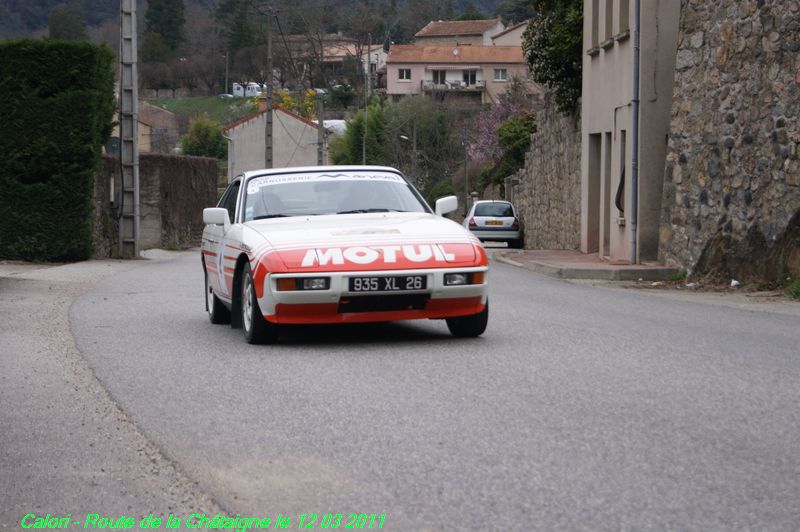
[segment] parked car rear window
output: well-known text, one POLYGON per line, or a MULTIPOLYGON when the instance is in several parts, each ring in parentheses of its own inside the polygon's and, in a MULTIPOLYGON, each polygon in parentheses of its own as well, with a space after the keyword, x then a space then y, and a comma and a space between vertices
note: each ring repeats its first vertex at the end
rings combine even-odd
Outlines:
POLYGON ((474 215, 477 216, 510 217, 514 216, 513 210, 511 205, 507 203, 480 203, 476 205, 474 215))

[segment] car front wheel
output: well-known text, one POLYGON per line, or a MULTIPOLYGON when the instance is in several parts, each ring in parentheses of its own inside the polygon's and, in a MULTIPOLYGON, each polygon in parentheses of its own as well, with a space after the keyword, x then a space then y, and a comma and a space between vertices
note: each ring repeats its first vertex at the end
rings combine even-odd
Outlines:
POLYGON ((486 329, 488 323, 489 305, 487 300, 484 310, 476 314, 466 316, 450 318, 445 319, 449 330, 454 337, 459 337, 464 338, 480 336, 486 329))
POLYGON ((276 342, 278 337, 278 325, 268 322, 263 316, 258 303, 250 265, 246 263, 242 275, 242 291, 241 300, 242 322, 244 334, 248 343, 253 344, 270 344, 276 342))

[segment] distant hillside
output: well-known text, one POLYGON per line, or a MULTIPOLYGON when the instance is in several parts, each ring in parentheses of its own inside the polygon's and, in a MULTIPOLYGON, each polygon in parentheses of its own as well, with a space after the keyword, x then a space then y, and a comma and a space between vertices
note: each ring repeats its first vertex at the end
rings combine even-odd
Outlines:
MULTIPOLYGON (((23 37, 39 34, 47 30, 49 13, 55 6, 66 4, 66 0, 0 0, 0 38, 23 37)), ((81 0, 87 19, 87 23, 91 26, 98 26, 110 19, 118 17, 119 9, 119 0, 81 0)), ((471 4, 488 17, 492 16, 500 0, 452 0, 455 14, 461 13, 467 5, 471 4)), ((197 6, 202 7, 208 7, 216 4, 215 0, 184 0, 187 9, 197 6)), ((147 0, 138 0, 139 9, 143 15, 147 0)), ((350 4, 353 0, 327 0, 333 3, 350 4)), ((318 6, 321 0, 314 0, 318 6)), ((403 5, 402 0, 397 3, 403 5)))
MULTIPOLYGON (((19 37, 28 36, 47 28, 49 14, 53 7, 67 3, 63 0, 1 0, 0 5, 0 38, 19 37)), ((119 0, 81 0, 87 17, 87 24, 92 25, 99 25, 110 18, 118 16, 119 8, 119 0)))
MULTIPOLYGON (((66 0, 0 0, 0 38, 21 37, 29 36, 47 30, 50 11, 56 6, 66 4, 66 0)), ((110 19, 117 18, 119 13, 119 0, 81 0, 87 20, 89 26, 98 26, 110 19)), ((215 0, 185 0, 186 7, 197 6, 207 7, 213 4, 215 0)), ((138 9, 143 13, 146 5, 146 0, 137 0, 138 9)))

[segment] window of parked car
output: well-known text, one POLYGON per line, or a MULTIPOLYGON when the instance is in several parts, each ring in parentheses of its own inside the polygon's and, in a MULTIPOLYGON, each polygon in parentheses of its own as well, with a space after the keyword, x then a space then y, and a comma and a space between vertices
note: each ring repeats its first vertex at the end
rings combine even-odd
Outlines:
POLYGON ((514 217, 514 213, 511 204, 497 202, 499 203, 480 203, 475 206, 474 216, 510 217, 514 217))

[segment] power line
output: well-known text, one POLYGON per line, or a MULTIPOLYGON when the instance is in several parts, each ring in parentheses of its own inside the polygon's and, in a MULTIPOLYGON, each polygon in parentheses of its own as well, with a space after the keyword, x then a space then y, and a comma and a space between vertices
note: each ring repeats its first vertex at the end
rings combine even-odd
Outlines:
POLYGON ((301 78, 296 65, 290 49, 286 40, 286 38, 281 26, 280 19, 276 13, 276 17, 275 17, 280 35, 285 48, 287 52, 288 57, 296 78, 301 84, 304 89, 304 84, 301 78))

